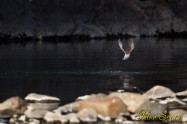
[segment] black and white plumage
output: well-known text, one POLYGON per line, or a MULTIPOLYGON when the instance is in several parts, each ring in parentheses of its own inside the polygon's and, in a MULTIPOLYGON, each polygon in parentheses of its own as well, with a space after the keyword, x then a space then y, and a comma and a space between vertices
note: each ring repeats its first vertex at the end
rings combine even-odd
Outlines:
POLYGON ((123 59, 121 60, 126 60, 130 57, 130 53, 133 51, 134 47, 134 41, 131 39, 127 47, 126 48, 126 49, 123 48, 123 44, 121 40, 119 38, 118 43, 120 48, 124 53, 125 54, 123 59))

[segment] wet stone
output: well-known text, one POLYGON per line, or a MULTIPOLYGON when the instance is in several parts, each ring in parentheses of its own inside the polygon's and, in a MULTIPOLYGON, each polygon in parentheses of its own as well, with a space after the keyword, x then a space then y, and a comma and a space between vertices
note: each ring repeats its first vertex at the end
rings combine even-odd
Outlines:
POLYGON ((170 89, 166 87, 158 85, 156 86, 155 86, 149 90, 145 93, 143 94, 152 99, 164 98, 171 97, 175 97, 176 96, 174 92, 170 89))
POLYGON ((93 99, 80 102, 79 110, 86 109, 84 108, 89 108, 95 110, 97 113, 102 115, 103 116, 116 117, 121 113, 126 113, 127 111, 127 106, 123 103, 121 99, 117 97, 108 97, 104 98, 97 98, 93 99))
POLYGON ((12 97, 6 100, 0 104, 0 117, 3 118, 9 117, 15 114, 23 114, 26 109, 26 102, 22 99, 18 97, 12 97))
POLYGON ((77 116, 79 117, 81 121, 86 122, 96 122, 97 120, 97 115, 98 115, 96 111, 92 109, 85 109, 87 108, 83 109, 82 110, 78 112, 77 116))
POLYGON ((149 102, 149 98, 145 96, 144 96, 141 94, 129 92, 117 93, 119 92, 114 92, 112 93, 108 96, 113 97, 118 97, 122 100, 125 105, 127 105, 128 112, 129 111, 133 113, 135 113, 140 107, 142 105, 147 102, 149 102))

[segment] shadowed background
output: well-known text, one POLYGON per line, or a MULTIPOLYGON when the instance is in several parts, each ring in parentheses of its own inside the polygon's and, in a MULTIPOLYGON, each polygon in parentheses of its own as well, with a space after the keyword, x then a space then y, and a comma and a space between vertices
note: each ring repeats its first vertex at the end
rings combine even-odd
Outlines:
POLYGON ((182 33, 186 32, 187 16, 186 12, 187 0, 78 0, 80 1, 74 0, 0 0, 0 32, 7 34, 16 35, 23 33, 29 36, 34 36, 38 37, 55 35, 61 36, 65 35, 78 34, 82 34, 89 35, 92 37, 103 37, 107 34, 115 34, 119 33, 138 36, 141 35, 155 35, 159 33, 178 32, 182 33))

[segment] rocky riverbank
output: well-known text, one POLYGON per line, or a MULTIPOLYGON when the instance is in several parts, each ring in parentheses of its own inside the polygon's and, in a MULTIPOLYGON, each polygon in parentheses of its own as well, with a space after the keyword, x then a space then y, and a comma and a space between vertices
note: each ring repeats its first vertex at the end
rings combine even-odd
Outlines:
POLYGON ((160 86, 155 86, 143 94, 137 93, 120 91, 116 92, 112 92, 108 94, 101 94, 103 93, 87 95, 79 97, 74 102, 64 105, 60 106, 60 99, 56 97, 44 95, 33 93, 28 94, 24 99, 17 97, 13 97, 6 100, 0 104, 0 123, 3 124, 11 123, 12 124, 30 124, 53 123, 79 123, 84 122, 88 123, 104 121, 118 123, 130 123, 147 121, 170 122, 177 122, 181 123, 183 122, 187 122, 187 91, 175 93, 170 89, 166 87, 160 86))
POLYGON ((17 0, 12 1, 2 0, 0 2, 0 27, 1 37, 5 37, 9 36, 17 38, 26 38, 34 37, 38 38, 60 36, 58 37, 75 36, 88 36, 91 38, 111 36, 116 35, 120 33, 126 36, 156 36, 154 35, 167 36, 175 35, 180 36, 186 36, 187 15, 186 11, 187 1, 185 0, 89 0, 83 0, 79 1, 75 0, 17 0))

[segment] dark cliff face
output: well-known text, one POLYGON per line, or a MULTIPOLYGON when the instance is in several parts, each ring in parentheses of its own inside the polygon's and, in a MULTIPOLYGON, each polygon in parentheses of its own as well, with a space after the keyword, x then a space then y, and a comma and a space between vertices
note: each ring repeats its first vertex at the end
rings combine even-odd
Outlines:
POLYGON ((187 11, 185 11, 187 4, 187 0, 78 0, 80 1, 74 0, 0 0, 0 32, 5 33, 9 33, 15 35, 20 33, 24 33, 29 36, 38 36, 58 35, 83 34, 87 34, 92 37, 99 36, 104 36, 108 33, 109 34, 115 34, 119 33, 133 35, 138 36, 142 34, 149 35, 154 35, 158 32, 162 33, 169 32, 182 32, 186 31, 187 17, 187 11))

